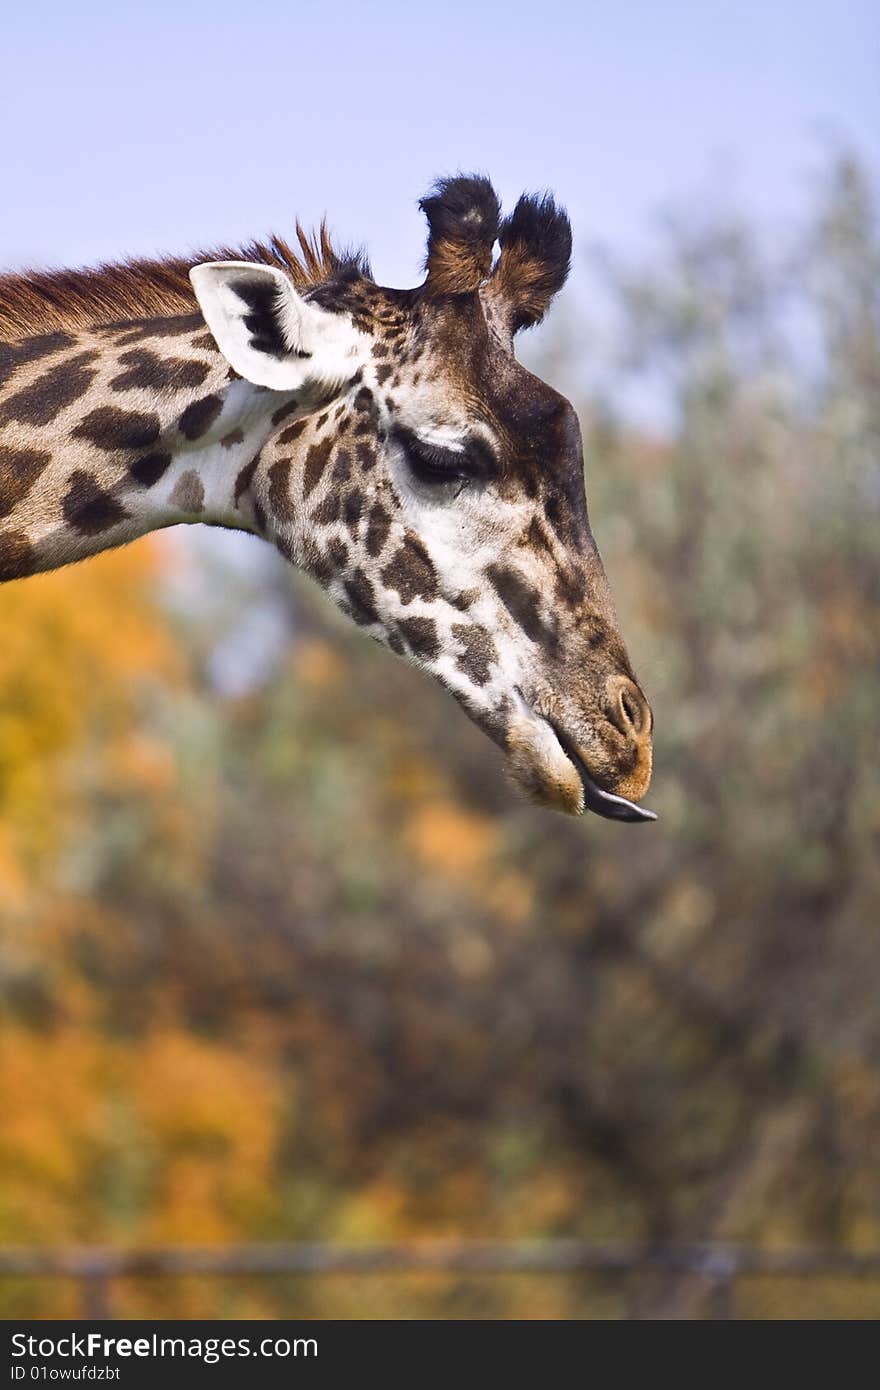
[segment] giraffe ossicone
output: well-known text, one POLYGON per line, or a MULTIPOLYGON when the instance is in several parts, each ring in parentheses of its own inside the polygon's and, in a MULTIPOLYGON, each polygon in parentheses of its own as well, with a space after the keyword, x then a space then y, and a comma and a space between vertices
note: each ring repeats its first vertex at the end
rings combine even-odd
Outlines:
POLYGON ((436 677, 503 750, 517 785, 541 805, 627 820, 654 819, 637 804, 651 781, 652 715, 629 661, 587 514, 580 429, 571 403, 516 362, 514 335, 543 317, 568 274, 572 243, 568 218, 550 197, 523 197, 506 219, 484 176, 442 179, 421 203, 429 226, 426 279, 413 290, 377 286, 364 260, 336 254, 324 228, 311 240, 297 224, 298 250, 279 239, 187 260, 134 261, 88 270, 0 275, 0 580, 15 579, 75 561, 169 524, 199 522, 254 532, 315 578, 363 631, 436 677))

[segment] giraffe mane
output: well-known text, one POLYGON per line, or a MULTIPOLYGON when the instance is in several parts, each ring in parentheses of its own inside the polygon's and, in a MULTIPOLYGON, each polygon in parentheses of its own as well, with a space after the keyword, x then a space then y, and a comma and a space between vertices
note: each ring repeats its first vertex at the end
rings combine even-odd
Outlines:
POLYGON ((0 338, 9 340, 61 330, 86 328, 125 319, 159 317, 198 311, 188 273, 193 264, 211 260, 243 260, 284 269, 300 292, 314 289, 343 272, 369 277, 370 269, 364 256, 335 250, 325 220, 311 236, 296 222, 296 248, 280 236, 272 235, 265 241, 253 241, 241 247, 218 247, 186 257, 134 258, 89 268, 36 270, 0 274, 0 338))

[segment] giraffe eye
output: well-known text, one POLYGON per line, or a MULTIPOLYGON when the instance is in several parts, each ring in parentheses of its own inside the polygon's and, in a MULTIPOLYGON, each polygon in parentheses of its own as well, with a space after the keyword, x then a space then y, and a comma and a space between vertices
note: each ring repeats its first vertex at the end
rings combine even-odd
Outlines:
POLYGON ((396 432, 397 441, 404 453, 409 469, 418 482, 431 486, 440 486, 456 483, 465 484, 476 479, 485 479, 488 474, 488 452, 482 445, 457 449, 452 449, 424 441, 407 428, 399 426, 396 432))

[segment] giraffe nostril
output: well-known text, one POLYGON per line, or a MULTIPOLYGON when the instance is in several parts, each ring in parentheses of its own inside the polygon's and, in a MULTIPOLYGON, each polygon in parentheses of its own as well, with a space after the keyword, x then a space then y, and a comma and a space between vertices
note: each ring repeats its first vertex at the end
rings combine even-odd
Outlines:
POLYGON ((634 728, 638 731, 641 723, 641 712, 636 701, 628 691, 622 691, 620 697, 620 702, 623 713, 625 717, 634 728))
POLYGON ((646 700, 636 685, 626 677, 618 677, 609 682, 609 700, 607 710, 609 721, 627 738, 640 737, 649 726, 650 717, 646 700))

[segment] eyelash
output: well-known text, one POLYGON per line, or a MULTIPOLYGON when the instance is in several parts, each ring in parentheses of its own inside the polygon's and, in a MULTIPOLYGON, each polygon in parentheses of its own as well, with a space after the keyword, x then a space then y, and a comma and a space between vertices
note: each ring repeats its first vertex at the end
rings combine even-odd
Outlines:
POLYGON ((472 454, 451 450, 425 442, 407 430, 398 430, 398 439, 404 452, 411 471, 418 480, 429 486, 440 486, 458 482, 456 497, 472 482, 487 475, 489 469, 475 460, 472 454))

